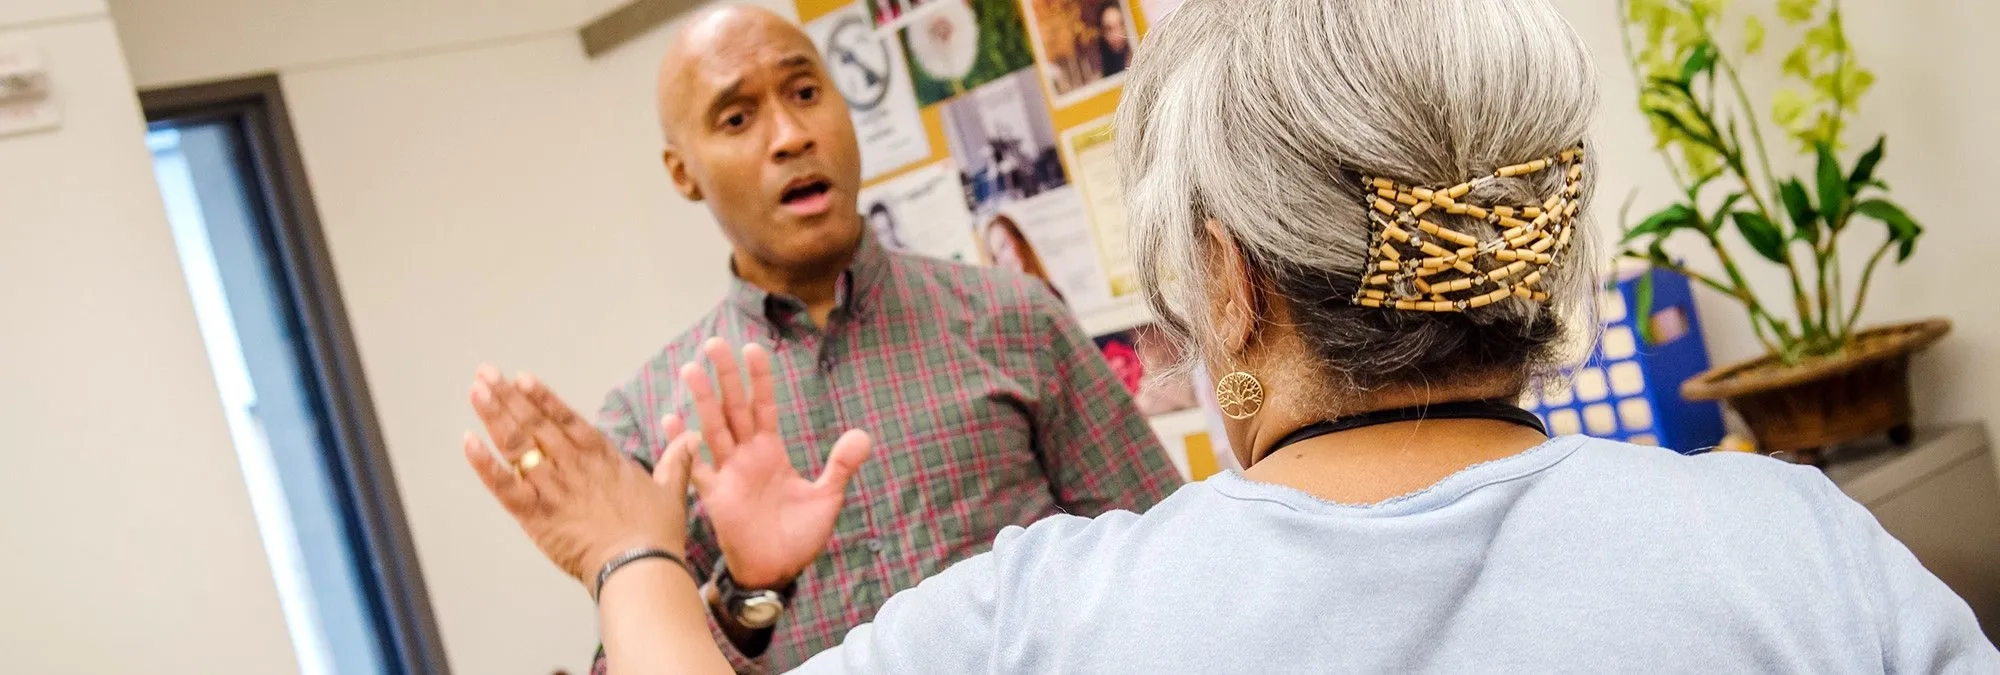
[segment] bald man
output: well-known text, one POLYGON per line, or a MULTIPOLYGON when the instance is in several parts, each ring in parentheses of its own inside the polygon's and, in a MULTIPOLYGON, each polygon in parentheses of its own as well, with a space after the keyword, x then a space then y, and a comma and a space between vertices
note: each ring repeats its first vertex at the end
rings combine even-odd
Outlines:
POLYGON ((1182 482, 1142 417, 1091 341, 1045 285, 1016 273, 891 254, 870 233, 857 207, 860 155, 849 112, 808 37, 788 20, 761 9, 729 7, 704 11, 685 21, 659 72, 659 113, 666 136, 664 167, 680 194, 707 205, 731 245, 732 290, 719 303, 608 397, 598 421, 609 442, 645 462, 661 453, 670 439, 657 425, 666 416, 693 420, 690 398, 678 391, 676 371, 708 350, 756 342, 770 349, 784 445, 809 476, 822 473, 824 452, 847 429, 864 429, 876 438, 871 460, 832 473, 854 472, 843 498, 819 520, 810 496, 773 488, 707 492, 691 512, 690 563, 711 580, 704 589, 716 638, 740 671, 786 670, 836 643, 849 628, 869 621, 885 598, 989 546, 1000 530, 1061 512, 1090 516, 1114 509, 1145 510, 1182 482))

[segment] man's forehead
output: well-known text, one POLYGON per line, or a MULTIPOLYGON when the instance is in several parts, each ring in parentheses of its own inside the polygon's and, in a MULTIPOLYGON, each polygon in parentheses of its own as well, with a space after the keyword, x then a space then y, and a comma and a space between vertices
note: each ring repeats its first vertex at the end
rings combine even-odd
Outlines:
POLYGON ((719 86, 757 71, 778 68, 787 69, 814 64, 817 60, 817 51, 810 39, 798 28, 780 19, 759 14, 723 14, 706 17, 701 26, 692 26, 679 52, 683 59, 684 73, 708 84, 719 86))
POLYGON ((766 41, 750 44, 748 39, 723 43, 719 48, 694 54, 685 71, 700 90, 718 88, 759 73, 780 72, 813 67, 817 62, 817 54, 810 43, 803 46, 766 41))

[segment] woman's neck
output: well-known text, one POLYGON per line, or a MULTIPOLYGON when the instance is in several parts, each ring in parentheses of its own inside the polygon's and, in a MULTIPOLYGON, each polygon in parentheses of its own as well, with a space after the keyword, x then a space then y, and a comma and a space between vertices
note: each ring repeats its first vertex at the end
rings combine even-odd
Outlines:
POLYGON ((1322 499, 1342 504, 1371 504, 1422 490, 1468 467, 1517 454, 1546 442, 1547 437, 1529 428, 1503 421, 1480 419, 1432 419, 1370 426, 1324 435, 1276 449, 1243 472, 1250 480, 1292 487, 1322 499))

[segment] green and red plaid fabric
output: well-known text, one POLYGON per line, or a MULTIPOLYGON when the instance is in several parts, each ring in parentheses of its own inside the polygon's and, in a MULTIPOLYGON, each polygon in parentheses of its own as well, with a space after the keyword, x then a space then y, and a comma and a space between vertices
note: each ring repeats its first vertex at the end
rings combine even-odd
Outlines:
MULTIPOLYGON (((1090 516, 1113 509, 1146 510, 1182 483, 1122 384, 1059 300, 1037 281, 1009 272, 892 254, 866 235, 841 285, 838 304, 824 330, 813 325, 802 304, 737 280, 728 299, 668 346, 605 402, 598 424, 621 450, 648 462, 665 448, 656 421, 671 411, 694 423, 691 402, 677 391, 675 372, 683 363, 700 359, 699 344, 718 335, 739 346, 754 341, 772 348, 783 432, 795 465, 809 478, 820 472, 824 453, 841 433, 853 427, 870 432, 876 440, 873 456, 856 474, 826 552, 806 571, 765 655, 755 661, 739 654, 712 624, 718 641, 740 672, 785 671, 841 641, 847 630, 870 620, 888 597, 988 547, 1001 529, 1061 512, 1090 516)), ((719 549, 697 502, 691 513, 689 561, 705 573, 715 564, 719 549)), ((605 670, 601 650, 594 671, 605 670)))

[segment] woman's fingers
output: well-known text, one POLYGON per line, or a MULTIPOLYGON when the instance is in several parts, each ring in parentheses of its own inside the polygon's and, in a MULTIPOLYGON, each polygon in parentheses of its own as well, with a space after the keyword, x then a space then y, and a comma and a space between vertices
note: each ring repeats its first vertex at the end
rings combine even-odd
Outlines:
POLYGON ((519 424, 505 402, 501 400, 497 385, 505 385, 497 370, 489 366, 480 366, 471 389, 472 406, 489 435, 497 445, 504 461, 510 464, 517 461, 521 456, 535 447, 528 430, 519 424))
POLYGON ((846 485, 859 468, 868 458, 871 452, 872 440, 867 433, 856 429, 848 431, 838 439, 829 453, 823 470, 813 484, 816 489, 844 493, 846 485))
POLYGON ((574 457, 577 450, 564 433, 528 396, 520 384, 534 384, 534 379, 522 373, 512 381, 504 379, 488 383, 496 398, 512 416, 515 422, 527 435, 536 448, 544 452, 543 460, 567 460, 574 457))
POLYGON ((722 406, 706 374, 698 364, 687 364, 680 370, 680 378, 683 389, 692 397, 697 420, 703 437, 712 456, 712 461, 718 465, 726 464, 735 447, 735 440, 723 415, 722 406))
POLYGON ((722 410, 732 436, 740 442, 746 441, 754 436, 755 430, 751 413, 751 403, 744 389, 743 374, 728 342, 720 338, 712 338, 704 344, 703 351, 715 368, 715 378, 718 384, 722 410))
POLYGON ((745 366, 748 372, 751 386, 751 405, 753 412, 753 424, 756 432, 777 435, 779 428, 779 408, 775 398, 775 384, 769 352, 759 344, 751 343, 743 348, 745 366))
POLYGON ((479 440, 475 434, 467 430, 462 445, 463 451, 468 463, 493 495, 511 513, 518 516, 526 512, 534 506, 537 496, 533 485, 515 476, 511 467, 494 451, 479 440))
POLYGON ((516 386, 547 421, 554 426, 577 452, 603 451, 609 448, 601 433, 543 383, 530 374, 523 374, 517 379, 516 386))

